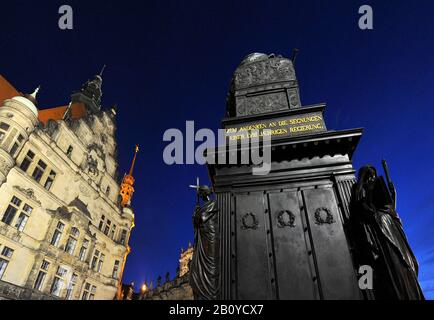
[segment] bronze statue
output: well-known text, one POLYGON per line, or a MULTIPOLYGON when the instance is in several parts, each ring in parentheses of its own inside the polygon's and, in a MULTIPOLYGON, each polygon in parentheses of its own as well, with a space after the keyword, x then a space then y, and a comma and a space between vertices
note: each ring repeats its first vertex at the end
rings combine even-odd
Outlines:
POLYGON ((218 290, 217 281, 217 269, 215 255, 217 248, 216 234, 217 230, 217 216, 218 210, 216 206, 216 201, 209 198, 212 192, 207 186, 200 186, 197 180, 197 186, 191 186, 197 189, 197 202, 193 216, 193 222, 195 238, 192 260, 190 266, 190 284, 192 288, 195 300, 209 300, 216 299, 218 290), (200 200, 203 200, 203 205, 200 205, 200 200))
POLYGON ((396 194, 386 163, 383 159, 383 165, 388 183, 387 187, 383 177, 378 177, 376 169, 370 165, 366 165, 359 170, 358 181, 353 190, 351 226, 358 261, 360 265, 370 265, 373 269, 373 292, 376 299, 419 300, 423 300, 424 296, 417 279, 418 271, 418 264, 405 235, 401 221, 396 211, 396 194))

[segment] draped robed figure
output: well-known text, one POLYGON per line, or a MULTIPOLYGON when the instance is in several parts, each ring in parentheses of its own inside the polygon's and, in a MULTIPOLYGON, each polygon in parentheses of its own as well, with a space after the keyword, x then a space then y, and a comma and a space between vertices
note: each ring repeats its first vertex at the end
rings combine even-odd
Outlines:
POLYGON ((360 265, 370 265, 373 269, 373 291, 375 299, 406 300, 423 300, 424 297, 417 278, 418 274, 418 264, 404 232, 401 220, 396 211, 396 195, 393 184, 389 179, 387 167, 385 169, 389 184, 388 188, 382 176, 378 177, 376 169, 368 164, 360 169, 358 182, 353 187, 351 233, 354 240, 356 256, 360 265))
POLYGON ((190 267, 190 284, 192 288, 195 300, 209 300, 216 299, 218 290, 217 283, 217 273, 216 260, 217 240, 216 236, 217 232, 217 217, 218 211, 215 200, 210 200, 211 190, 205 186, 198 186, 198 202, 195 208, 193 216, 193 222, 195 238, 193 255, 190 267), (199 205, 199 198, 203 200, 203 205, 199 205))

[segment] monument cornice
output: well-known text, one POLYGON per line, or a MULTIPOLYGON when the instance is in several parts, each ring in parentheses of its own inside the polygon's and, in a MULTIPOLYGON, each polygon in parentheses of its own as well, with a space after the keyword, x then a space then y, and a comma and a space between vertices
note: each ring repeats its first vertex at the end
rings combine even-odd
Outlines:
MULTIPOLYGON (((285 160, 308 158, 312 158, 316 156, 322 157, 328 155, 332 156, 337 154, 346 155, 351 159, 357 145, 362 135, 363 128, 357 128, 353 129, 349 129, 336 131, 332 130, 314 134, 310 134, 294 137, 276 137, 271 139, 272 158, 271 159, 272 162, 279 161, 280 158, 275 156, 280 152, 285 152, 285 160), (292 149, 294 152, 287 152, 292 149)), ((221 150, 217 149, 206 149, 209 156, 214 155, 214 159, 219 159, 219 154, 226 153, 232 152, 227 145, 225 149, 221 150)), ((262 141, 256 147, 248 146, 244 146, 240 143, 237 144, 235 149, 238 153, 249 152, 253 149, 262 148, 262 141)), ((230 166, 236 166, 240 164, 217 164, 208 163, 209 167, 230 166)), ((239 156, 237 159, 241 159, 239 156)))
POLYGON ((318 103, 299 108, 276 111, 259 114, 248 115, 244 116, 230 117, 223 118, 221 121, 222 127, 233 124, 237 124, 246 123, 263 120, 266 120, 278 117, 293 116, 301 114, 309 113, 314 112, 319 112, 323 113, 327 103, 318 103))

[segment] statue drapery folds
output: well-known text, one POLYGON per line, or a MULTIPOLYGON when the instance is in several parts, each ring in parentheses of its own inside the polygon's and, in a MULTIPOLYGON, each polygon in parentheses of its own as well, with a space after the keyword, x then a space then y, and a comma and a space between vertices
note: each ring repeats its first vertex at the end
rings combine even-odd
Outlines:
POLYGON ((211 190, 207 187, 197 185, 198 199, 193 216, 193 222, 195 239, 193 255, 190 267, 190 284, 193 290, 194 298, 198 300, 209 300, 217 298, 218 288, 216 259, 217 241, 217 217, 218 211, 215 200, 210 199, 211 190), (200 205, 200 198, 203 202, 203 205, 200 205))
POLYGON ((362 265, 369 265, 373 268, 374 276, 373 290, 375 299, 417 300, 425 299, 417 279, 418 271, 418 264, 405 235, 401 221, 396 211, 396 196, 393 184, 390 180, 386 164, 384 163, 389 188, 382 177, 378 177, 376 169, 369 165, 362 167, 359 172, 358 182, 353 187, 351 233, 355 243, 357 260, 362 265))

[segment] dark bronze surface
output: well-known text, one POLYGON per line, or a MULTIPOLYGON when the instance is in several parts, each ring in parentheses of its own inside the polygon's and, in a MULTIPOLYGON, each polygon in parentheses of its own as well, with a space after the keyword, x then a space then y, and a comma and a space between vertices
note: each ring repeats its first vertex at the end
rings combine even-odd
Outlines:
POLYGON ((281 56, 272 54, 253 53, 246 57, 241 63, 234 73, 230 90, 227 102, 227 116, 243 116, 260 114, 268 112, 298 108, 301 106, 297 81, 292 61, 281 56))
POLYGON ((210 190, 206 187, 198 186, 197 192, 203 201, 203 205, 197 204, 193 216, 193 223, 195 234, 194 248, 192 260, 190 264, 190 282, 193 292, 194 298, 198 300, 208 300, 217 298, 218 285, 217 280, 217 261, 218 257, 217 252, 217 227, 218 211, 216 207, 216 201, 209 198, 210 190))
POLYGON ((359 263, 372 266, 374 270, 374 279, 373 294, 376 299, 423 300, 424 296, 417 279, 418 271, 418 264, 405 235, 401 221, 395 209, 396 203, 395 190, 385 163, 383 162, 389 187, 393 190, 389 190, 383 178, 378 176, 375 168, 369 165, 360 168, 358 182, 354 187, 353 193, 352 216, 353 237, 358 254, 359 263))
MULTIPOLYGON (((197 233, 198 246, 195 250, 194 255, 214 258, 206 261, 196 256, 195 270, 208 269, 208 261, 215 267, 216 283, 203 281, 204 275, 197 274, 197 287, 212 288, 201 298, 236 299, 353 299, 374 298, 371 291, 362 291, 358 284, 358 269, 361 264, 376 263, 377 256, 383 256, 383 265, 374 265, 383 273, 375 273, 376 281, 397 283, 394 288, 405 296, 397 294, 397 298, 409 297, 420 298, 421 294, 416 278, 417 264, 406 240, 394 208, 391 196, 385 184, 375 184, 383 187, 371 195, 376 214, 379 218, 357 224, 364 231, 355 234, 352 199, 356 178, 352 163, 352 157, 362 134, 362 129, 327 131, 322 117, 325 104, 319 104, 302 108, 298 96, 298 86, 291 61, 276 55, 251 54, 241 63, 234 75, 228 101, 227 117, 221 122, 224 129, 236 129, 257 124, 269 126, 272 122, 321 115, 322 130, 308 130, 294 134, 274 135, 271 140, 271 171, 265 175, 252 175, 253 164, 240 164, 240 154, 248 149, 241 143, 237 143, 238 164, 212 163, 207 164, 216 197, 215 202, 197 209, 195 216, 202 217, 215 216, 214 224, 207 226, 202 222, 195 224, 195 230, 207 230, 204 234, 216 234, 212 237, 213 251, 203 250, 202 231, 197 233), (296 89, 295 104, 291 105, 289 93, 296 89), (288 99, 286 105, 280 97, 285 93, 288 99), (359 248, 365 248, 365 255, 359 256, 359 248)), ((228 157, 230 149, 207 149, 207 154, 219 159, 224 154, 228 157)), ((388 178, 389 189, 392 183, 388 178)))

